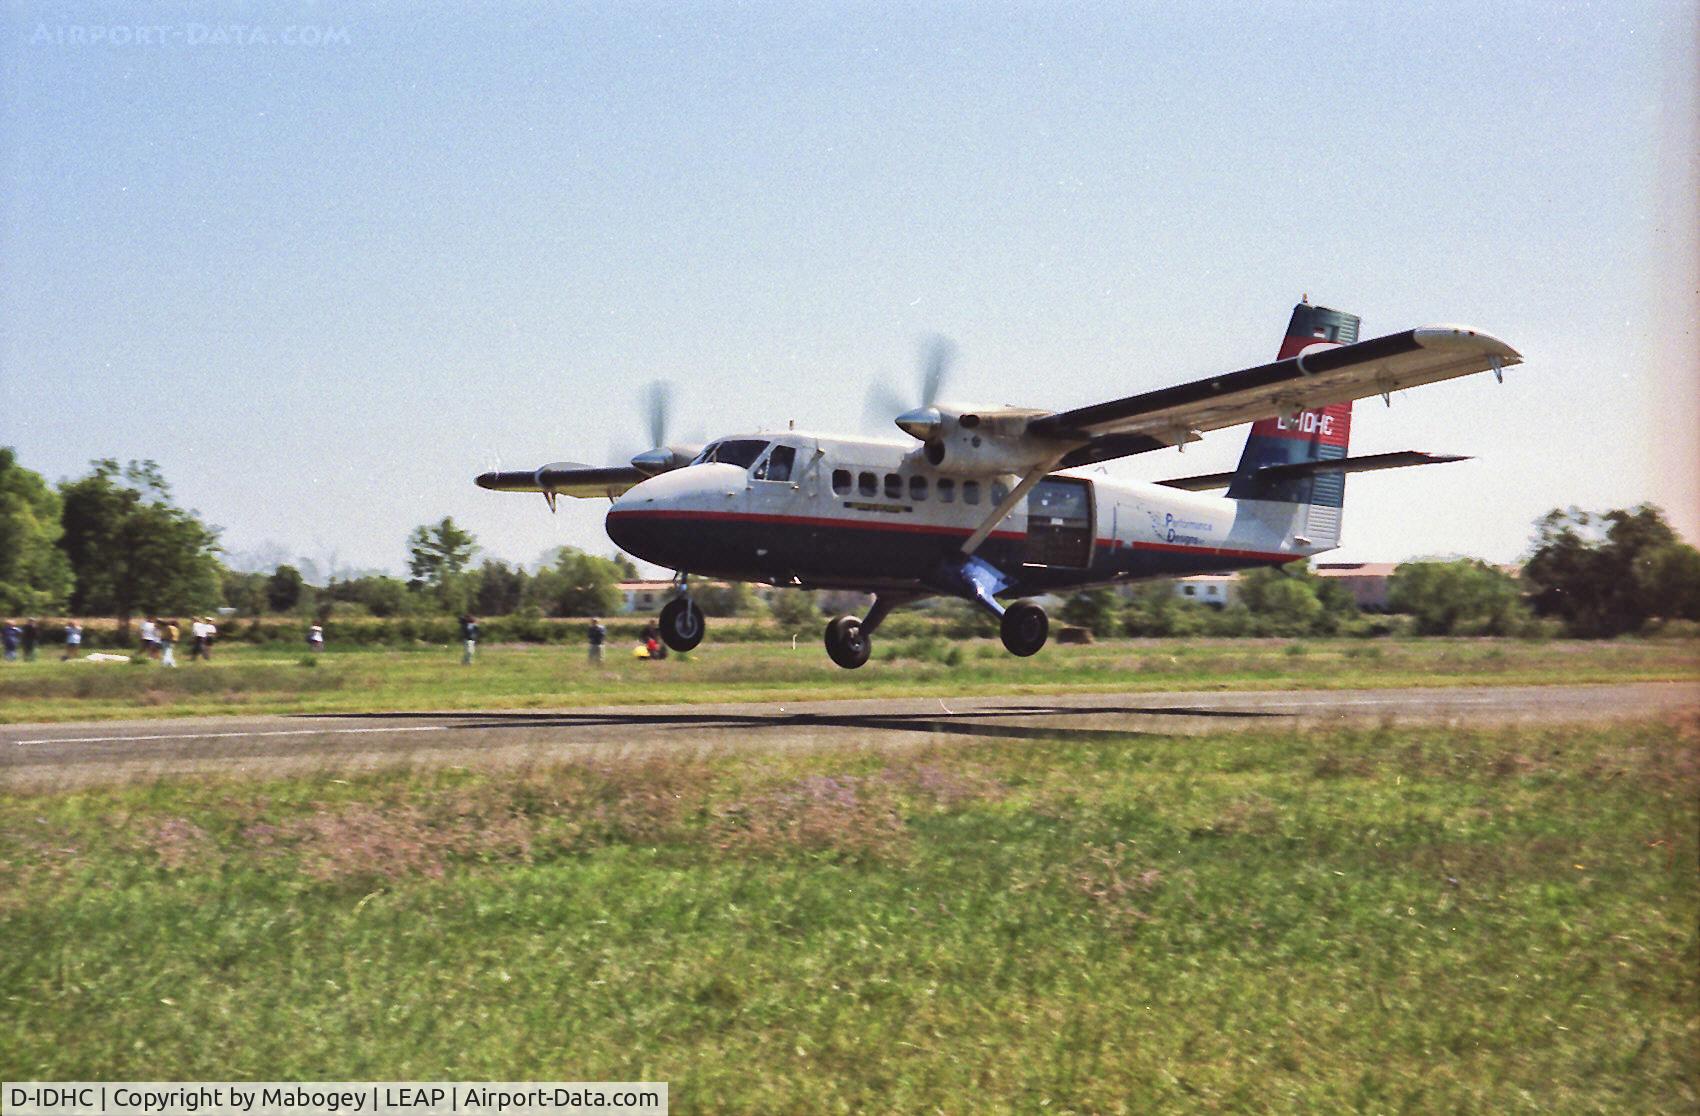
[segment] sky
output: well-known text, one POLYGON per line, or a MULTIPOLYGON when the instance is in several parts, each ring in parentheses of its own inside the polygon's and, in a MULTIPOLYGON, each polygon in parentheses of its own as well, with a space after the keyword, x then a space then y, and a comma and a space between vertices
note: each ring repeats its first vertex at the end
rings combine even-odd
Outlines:
MULTIPOLYGON (((1661 504, 1690 540, 1700 539, 1700 106, 1694 5, 1616 0, 1604 4, 828 3, 499 5, 6 3, 0 13, 0 441, 52 481, 85 473, 90 458, 153 459, 239 562, 307 558, 318 570, 404 569, 409 530, 451 515, 495 558, 528 562, 562 543, 609 554, 604 502, 484 493, 475 474, 566 460, 611 464, 645 448, 644 384, 673 381, 678 440, 760 428, 864 432, 871 384, 915 395, 922 338, 940 332, 960 350, 946 397, 1062 409, 1269 361, 1299 296, 1361 315, 1366 339, 1431 322, 1461 322, 1501 336, 1526 356, 1501 385, 1482 375, 1358 404, 1352 452, 1416 449, 1474 455, 1470 462, 1352 478, 1340 561, 1465 554, 1508 563, 1528 551, 1533 521, 1551 508, 1661 504)), ((1112 476, 1152 480, 1232 468, 1243 430, 1112 465, 1112 476)))

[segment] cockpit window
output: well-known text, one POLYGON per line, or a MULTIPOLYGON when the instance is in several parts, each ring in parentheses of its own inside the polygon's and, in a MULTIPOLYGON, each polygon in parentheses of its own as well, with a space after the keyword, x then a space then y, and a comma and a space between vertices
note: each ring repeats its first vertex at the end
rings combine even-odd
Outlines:
POLYGON ((729 439, 724 441, 712 443, 704 449, 692 463, 697 464, 713 462, 725 463, 747 468, 757 460, 770 443, 765 440, 757 439, 729 439))
POLYGON ((795 451, 793 447, 776 444, 765 460, 755 469, 754 479, 781 482, 790 481, 795 459, 795 451))

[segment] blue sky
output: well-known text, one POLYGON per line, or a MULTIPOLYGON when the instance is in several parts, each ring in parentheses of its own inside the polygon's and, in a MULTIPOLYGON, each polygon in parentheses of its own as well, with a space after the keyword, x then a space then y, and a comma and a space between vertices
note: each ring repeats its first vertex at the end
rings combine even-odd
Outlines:
MULTIPOLYGON (((8 4, 0 80, 0 440, 52 479, 79 473, 93 456, 151 457, 236 552, 268 550, 348 567, 401 567, 412 526, 452 514, 495 556, 524 561, 561 542, 608 553, 601 502, 574 502, 551 518, 540 499, 486 494, 470 482, 484 468, 605 460, 643 448, 642 384, 675 380, 679 437, 782 425, 856 430, 873 381, 911 390, 919 338, 942 331, 962 352, 949 395, 1059 409, 1268 360, 1298 295, 1362 314, 1366 337, 1433 321, 1463 321, 1505 337, 1529 358, 1501 387, 1482 376, 1359 406, 1354 452, 1415 448, 1477 455, 1464 464, 1353 479, 1340 557, 1379 560, 1452 552, 1512 561, 1527 545, 1532 520, 1556 504, 1602 508, 1655 499, 1698 533, 1696 38, 1689 4, 1581 5, 664 4, 453 6, 8 4)), ((1231 467, 1243 435, 1224 431, 1193 447, 1125 461, 1115 474, 1154 479, 1231 467)))

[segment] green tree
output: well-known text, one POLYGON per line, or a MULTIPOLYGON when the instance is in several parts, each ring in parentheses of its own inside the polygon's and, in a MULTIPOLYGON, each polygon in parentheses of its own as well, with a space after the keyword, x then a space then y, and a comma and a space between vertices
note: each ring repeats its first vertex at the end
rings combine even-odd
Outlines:
POLYGON ((556 552, 553 565, 540 569, 522 590, 522 607, 534 607, 544 614, 552 616, 601 616, 616 612, 623 601, 618 585, 623 572, 615 561, 590 555, 571 547, 562 547, 556 552))
POLYGON ((1065 602, 1060 612, 1060 618, 1068 625, 1089 629, 1097 638, 1108 638, 1117 635, 1120 627, 1118 615, 1121 603, 1114 590, 1106 586, 1075 593, 1065 602))
POLYGON ((469 607, 475 586, 466 574, 469 563, 478 549, 474 536, 458 527, 449 516, 438 523, 417 527, 408 538, 411 586, 433 600, 440 609, 453 613, 463 612, 469 607))
POLYGON ((1173 580, 1161 579, 1143 583, 1136 587, 1132 598, 1123 610, 1122 625, 1126 634, 1139 637, 1165 637, 1197 634, 1207 622, 1208 607, 1176 595, 1173 580))
POLYGON ((225 605, 236 610, 239 614, 257 617, 264 611, 266 603, 266 588, 267 576, 257 572, 240 572, 223 568, 220 575, 222 597, 225 605))
POLYGON ((1681 542, 1672 542, 1649 550, 1638 556, 1634 563, 1635 575, 1652 614, 1668 619, 1700 620, 1700 550, 1681 542))
POLYGON ((127 634, 129 620, 138 608, 156 612, 190 612, 212 608, 221 597, 218 534, 193 512, 177 507, 155 462, 133 462, 121 468, 114 459, 93 461, 90 475, 61 485, 63 535, 59 543, 77 577, 71 607, 79 614, 109 613, 118 616, 121 632, 127 634))
POLYGON ((1674 590, 1680 599, 1682 557, 1657 557, 1668 548, 1682 545, 1658 508, 1645 503, 1632 509, 1616 509, 1597 515, 1574 508, 1552 511, 1538 521, 1534 550, 1523 571, 1536 613, 1561 618, 1570 634, 1586 638, 1605 638, 1636 630, 1665 607, 1660 595, 1674 590), (1658 583, 1666 570, 1678 571, 1675 590, 1658 583))
POLYGON ((1447 562, 1424 561, 1402 563, 1395 571, 1388 588, 1389 610, 1413 615, 1419 635, 1505 635, 1514 633, 1527 617, 1516 580, 1478 560, 1464 559, 1447 562))
POLYGON ((61 498, 39 474, 18 465, 13 449, 0 446, 0 613, 34 613, 62 609, 74 589, 73 570, 63 551, 56 544, 63 534, 61 498))
POLYGON ((1238 600, 1252 615, 1255 630, 1263 634, 1293 636, 1329 633, 1337 629, 1339 614, 1329 612, 1317 591, 1320 580, 1310 573, 1305 563, 1301 560, 1281 567, 1252 570, 1242 575, 1238 582, 1238 600))
POLYGON ((822 616, 816 595, 813 591, 798 589, 778 589, 772 596, 767 607, 782 630, 792 632, 814 627, 820 623, 822 616))
POLYGON ((337 581, 331 592, 333 599, 363 605, 374 617, 386 617, 400 615, 414 610, 420 602, 419 596, 410 590, 406 583, 397 578, 383 575, 369 575, 337 581))
POLYGON ((473 575, 475 586, 473 597, 473 610, 480 615, 490 616, 511 614, 519 608, 529 576, 523 569, 513 567, 504 561, 486 560, 473 575))
POLYGON ((705 615, 715 617, 731 617, 749 615, 761 606, 750 584, 743 582, 703 583, 693 590, 693 598, 705 615))
POLYGON ((265 594, 267 605, 272 612, 285 613, 295 609, 301 602, 305 581, 300 571, 292 565, 279 565, 265 583, 265 594))

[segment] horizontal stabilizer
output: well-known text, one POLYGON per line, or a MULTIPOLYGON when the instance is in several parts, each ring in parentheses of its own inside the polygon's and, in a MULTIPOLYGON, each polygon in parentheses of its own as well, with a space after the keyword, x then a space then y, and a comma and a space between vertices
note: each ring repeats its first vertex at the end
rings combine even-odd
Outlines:
MULTIPOLYGON (((1328 473, 1356 473, 1412 466, 1454 462, 1470 459, 1463 455, 1442 455, 1413 451, 1401 451, 1381 454, 1267 466, 1256 471, 1255 478, 1258 482, 1284 481, 1328 473)), ((1205 491, 1227 487, 1234 480, 1236 473, 1227 472, 1157 481, 1163 486, 1192 491, 1205 491)))

